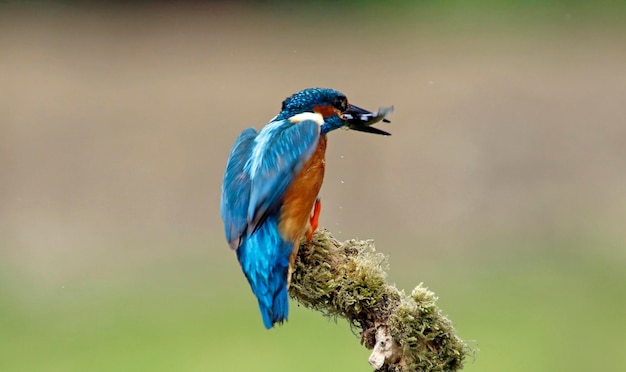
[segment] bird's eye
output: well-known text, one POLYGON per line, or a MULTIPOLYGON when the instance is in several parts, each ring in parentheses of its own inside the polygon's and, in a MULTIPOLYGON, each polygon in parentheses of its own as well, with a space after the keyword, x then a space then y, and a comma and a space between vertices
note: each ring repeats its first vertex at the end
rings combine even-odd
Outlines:
POLYGON ((333 107, 334 107, 340 111, 340 112, 344 112, 347 108, 347 100, 345 96, 340 96, 336 98, 333 103, 333 107))

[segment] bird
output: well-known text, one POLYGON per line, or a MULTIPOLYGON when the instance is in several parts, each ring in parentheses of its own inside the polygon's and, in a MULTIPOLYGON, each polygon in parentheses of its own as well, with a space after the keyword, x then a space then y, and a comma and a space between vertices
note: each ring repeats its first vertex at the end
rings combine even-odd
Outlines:
POLYGON ((377 121, 389 122, 385 117, 392 109, 381 109, 377 114, 349 104, 345 94, 329 88, 308 88, 295 93, 284 100, 278 115, 257 132, 254 128, 245 129, 237 138, 229 155, 223 179, 220 208, 227 242, 231 249, 235 250, 241 268, 253 292, 257 298, 264 326, 268 329, 287 320, 288 314, 288 291, 301 238, 305 236, 309 242, 318 226, 321 204, 318 196, 324 177, 327 134, 341 127, 374 134, 389 135, 389 133, 370 126, 377 121))

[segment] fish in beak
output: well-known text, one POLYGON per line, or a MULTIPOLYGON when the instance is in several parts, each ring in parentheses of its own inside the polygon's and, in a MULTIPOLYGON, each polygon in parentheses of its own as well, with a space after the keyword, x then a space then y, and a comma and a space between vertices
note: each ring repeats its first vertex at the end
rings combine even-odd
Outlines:
POLYGON ((342 116, 342 117, 346 122, 345 126, 350 129, 387 136, 392 134, 385 131, 372 127, 372 125, 381 121, 387 123, 391 122, 386 117, 393 112, 393 106, 387 107, 379 108, 378 112, 375 113, 350 104, 342 116))

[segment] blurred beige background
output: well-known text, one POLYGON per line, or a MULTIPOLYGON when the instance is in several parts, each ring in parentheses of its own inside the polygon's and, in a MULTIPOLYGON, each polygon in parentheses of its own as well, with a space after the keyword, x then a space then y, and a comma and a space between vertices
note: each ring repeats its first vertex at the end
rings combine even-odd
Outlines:
MULTIPOLYGON (((169 290, 193 286, 198 297, 233 287, 231 295, 244 299, 252 318, 258 314, 234 256, 224 241, 219 211, 221 178, 230 147, 240 131, 249 126, 259 128, 278 112, 282 99, 298 90, 316 85, 342 90, 354 104, 370 109, 395 104, 392 123, 378 125, 394 135, 386 138, 343 130, 330 134, 321 222, 340 238, 373 238, 391 260, 391 279, 408 289, 422 280, 436 290, 453 319, 471 322, 471 316, 455 309, 444 280, 463 280, 480 271, 514 266, 519 257, 537 251, 565 260, 575 257, 609 262, 617 273, 626 268, 626 104, 626 32, 610 9, 595 14, 583 5, 525 9, 491 9, 417 6, 340 8, 331 15, 315 5, 299 10, 292 6, 196 5, 173 5, 76 8, 65 4, 45 7, 5 7, 0 14, 0 255, 4 289, 13 304, 44 304, 59 288, 101 286, 111 282, 140 289, 155 282, 169 290)), ((488 344, 488 338, 467 331, 460 335, 488 344)), ((624 286, 613 292, 623 298, 624 286)))

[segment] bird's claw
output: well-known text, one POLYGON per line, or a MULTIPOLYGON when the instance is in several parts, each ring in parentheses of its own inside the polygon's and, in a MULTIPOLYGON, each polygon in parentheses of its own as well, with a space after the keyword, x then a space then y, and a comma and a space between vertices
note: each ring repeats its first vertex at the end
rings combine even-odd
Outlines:
POLYGON ((313 213, 310 219, 310 225, 309 230, 307 234, 307 241, 310 242, 312 241, 313 233, 317 230, 319 222, 319 218, 321 209, 321 202, 319 198, 317 198, 313 209, 313 213))

